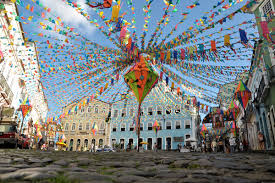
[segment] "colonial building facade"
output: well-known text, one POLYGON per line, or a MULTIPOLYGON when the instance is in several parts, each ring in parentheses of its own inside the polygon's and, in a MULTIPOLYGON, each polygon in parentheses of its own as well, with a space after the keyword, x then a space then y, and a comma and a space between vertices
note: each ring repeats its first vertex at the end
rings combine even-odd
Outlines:
POLYGON ((157 144, 157 148, 163 150, 176 149, 179 144, 185 145, 197 139, 197 129, 199 121, 198 118, 199 117, 197 109, 193 107, 192 102, 186 103, 187 99, 177 95, 175 92, 169 90, 164 83, 159 83, 149 94, 143 101, 140 116, 140 138, 138 143, 137 135, 135 130, 137 110, 138 105, 135 97, 130 93, 127 95, 126 100, 120 101, 112 105, 111 132, 111 145, 119 144, 119 148, 126 149, 129 143, 133 149, 141 142, 148 142, 144 149, 151 150, 156 142, 157 144), (160 126, 160 130, 156 133, 153 128, 153 125, 156 120, 160 126), (186 143, 187 138, 189 142, 186 143))
POLYGON ((87 98, 85 98, 80 101, 67 106, 64 110, 64 113, 70 113, 65 117, 61 121, 66 139, 66 142, 68 146, 68 150, 73 151, 81 151, 89 150, 93 147, 102 147, 105 145, 109 145, 110 139, 109 140, 110 134, 110 124, 106 122, 109 112, 109 104, 96 99, 94 99, 90 102, 84 106, 75 110, 75 106, 79 106, 85 101, 87 101, 87 98), (95 133, 91 132, 94 126, 95 133))
POLYGON ((29 123, 37 123, 45 120, 48 110, 48 106, 46 98, 43 91, 43 87, 40 81, 41 76, 40 73, 40 68, 38 55, 35 43, 33 42, 29 42, 25 37, 23 28, 21 24, 18 20, 18 11, 16 3, 9 0, 0 1, 0 73, 0 109, 6 107, 14 109, 13 119, 18 118, 18 124, 24 128, 28 128, 29 123), (25 117, 24 124, 22 124, 23 118, 20 110, 20 106, 27 97, 29 102, 32 107, 32 111, 25 117))
POLYGON ((251 67, 252 72, 249 76, 249 79, 247 85, 251 92, 251 98, 245 110, 242 110, 240 115, 238 121, 244 125, 240 126, 247 132, 246 137, 248 137, 249 145, 251 149, 259 149, 259 140, 257 137, 259 132, 264 135, 265 147, 267 149, 275 149, 275 77, 275 63, 274 30, 275 24, 274 20, 275 10, 275 0, 258 0, 248 11, 254 14, 257 18, 256 23, 259 33, 259 40, 255 43, 251 67))

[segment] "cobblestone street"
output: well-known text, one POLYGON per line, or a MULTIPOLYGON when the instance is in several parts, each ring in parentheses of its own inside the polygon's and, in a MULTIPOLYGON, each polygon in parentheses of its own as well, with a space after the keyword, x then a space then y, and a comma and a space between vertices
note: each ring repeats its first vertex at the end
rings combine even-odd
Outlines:
POLYGON ((191 182, 206 183, 210 182, 237 183, 275 182, 275 156, 264 154, 250 154, 246 153, 226 154, 180 153, 174 152, 161 152, 155 153, 151 152, 139 153, 132 152, 128 153, 99 153, 95 154, 86 152, 53 152, 26 150, 0 150, 0 182, 37 182, 42 183, 50 182, 67 183, 76 182, 89 182, 93 183, 110 182, 126 183, 137 182, 191 182))

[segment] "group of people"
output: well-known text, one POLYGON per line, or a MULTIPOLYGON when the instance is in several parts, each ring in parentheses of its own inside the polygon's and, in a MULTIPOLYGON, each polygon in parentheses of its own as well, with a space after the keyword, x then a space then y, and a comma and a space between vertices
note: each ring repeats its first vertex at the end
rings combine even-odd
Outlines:
POLYGON ((201 147, 203 152, 218 152, 229 153, 233 153, 237 151, 239 152, 241 151, 245 151, 248 149, 248 145, 245 139, 242 141, 239 140, 233 136, 229 137, 223 137, 221 136, 215 137, 211 139, 209 135, 207 134, 205 139, 202 142, 202 147, 201 147))

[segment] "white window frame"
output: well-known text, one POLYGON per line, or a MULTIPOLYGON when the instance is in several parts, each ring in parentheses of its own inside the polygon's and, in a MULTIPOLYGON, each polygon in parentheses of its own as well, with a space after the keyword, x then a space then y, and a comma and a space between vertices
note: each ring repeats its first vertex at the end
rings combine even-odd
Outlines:
POLYGON ((116 109, 115 108, 113 115, 114 118, 118 117, 119 111, 116 109))
POLYGON ((175 123, 175 129, 181 129, 181 125, 182 127, 181 122, 180 120, 176 120, 175 123), (179 124, 180 128, 177 128, 177 122, 179 122, 179 124))
POLYGON ((90 130, 90 123, 88 123, 90 122, 86 123, 86 128, 84 129, 89 130, 90 130), (88 127, 88 128, 87 129, 87 127, 88 127))
POLYGON ((126 131, 126 124, 125 123, 121 123, 120 127, 120 131, 122 131, 123 126, 124 127, 124 131, 126 131))
POLYGON ((76 123, 72 123, 71 131, 75 131, 76 125, 76 123), (73 129, 73 127, 74 127, 74 128, 73 129))
POLYGON ((190 138, 191 138, 191 136, 192 135, 188 134, 185 134, 185 141, 186 140, 190 138), (190 137, 188 138, 186 138, 187 135, 189 135, 190 137))
POLYGON ((130 131, 134 131, 134 128, 134 124, 132 122, 129 127, 129 130, 130 131), (133 130, 130 130, 132 127, 133 129, 133 130))
POLYGON ((169 105, 165 107, 165 115, 171 115, 172 113, 172 106, 169 105), (170 106, 170 114, 167 114, 167 111, 169 110, 167 110, 170 106))
POLYGON ((96 105, 94 110, 97 115, 99 112, 99 110, 98 105, 97 107, 96 105))
POLYGON ((82 123, 79 123, 78 129, 79 131, 83 130, 83 126, 82 123), (81 128, 80 129, 80 127, 81 127, 81 128))
POLYGON ((151 106, 150 105, 147 109, 147 113, 150 117, 151 116, 153 115, 153 107, 151 106), (151 109, 152 114, 150 116, 149 112, 150 112, 149 109, 151 109))
POLYGON ((167 121, 166 123, 165 129, 168 130, 172 130, 172 122, 171 121, 167 121), (168 125, 166 124, 171 123, 170 124, 171 129, 168 129, 167 127, 168 125))
POLYGON ((148 124, 147 122, 147 130, 149 131, 153 130, 153 125, 150 121, 148 124), (149 123, 151 126, 151 130, 149 130, 149 126, 150 128, 149 123))
POLYGON ((187 129, 191 129, 191 120, 189 119, 187 120, 185 120, 184 123, 184 128, 187 129), (186 128, 186 124, 187 125, 189 124, 186 122, 190 122, 189 123, 190 128, 186 128))
POLYGON ((144 124, 142 123, 140 123, 140 128, 141 128, 143 129, 139 131, 142 131, 144 130, 144 124))
POLYGON ((163 115, 163 108, 161 106, 157 106, 157 110, 156 115, 163 115), (158 114, 158 111, 162 111, 161 112, 161 114, 158 114), (160 109, 161 110, 159 110, 159 109, 160 109))
POLYGON ((65 125, 65 129, 63 130, 68 131, 69 129, 69 123, 66 123, 65 125))
POLYGON ((264 21, 268 21, 269 19, 265 17, 264 16, 264 12, 263 7, 269 2, 270 2, 272 11, 270 12, 273 12, 273 16, 272 14, 273 17, 270 18, 273 18, 274 16, 274 12, 275 12, 274 6, 272 2, 272 0, 266 0, 260 5, 259 9, 261 16, 261 20, 264 21))
POLYGON ((127 110, 124 108, 123 108, 121 113, 121 117, 125 117, 126 117, 127 113, 127 110), (124 113, 124 116, 123 115, 124 113))
POLYGON ((113 124, 112 127, 112 132, 117 132, 117 124, 113 124), (113 130, 115 127, 116 131, 113 131, 113 130))

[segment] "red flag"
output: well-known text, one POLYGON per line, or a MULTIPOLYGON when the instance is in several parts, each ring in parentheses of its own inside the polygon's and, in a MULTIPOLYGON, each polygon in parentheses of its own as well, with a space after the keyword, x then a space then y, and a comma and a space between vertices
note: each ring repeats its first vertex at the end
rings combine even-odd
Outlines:
POLYGON ((32 107, 29 105, 20 105, 20 108, 22 112, 23 118, 25 118, 25 116, 29 113, 27 112, 31 111, 32 107))

